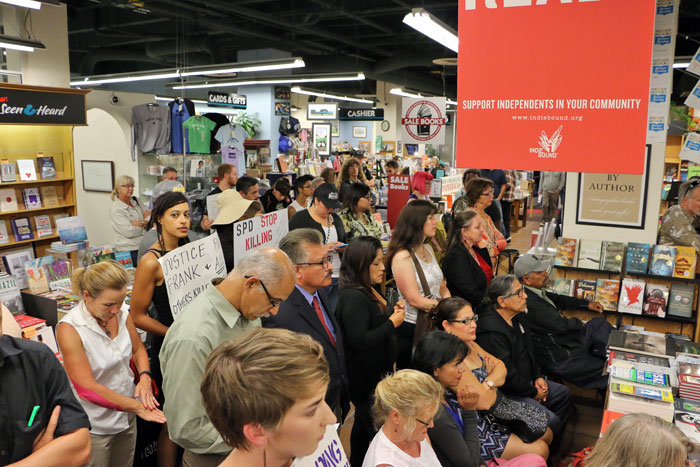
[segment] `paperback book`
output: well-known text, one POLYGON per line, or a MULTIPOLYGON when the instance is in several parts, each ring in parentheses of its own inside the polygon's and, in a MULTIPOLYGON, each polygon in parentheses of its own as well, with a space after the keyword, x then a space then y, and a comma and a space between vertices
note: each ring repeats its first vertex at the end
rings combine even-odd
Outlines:
POLYGON ((668 356, 654 355, 650 355, 628 351, 622 350, 609 350, 609 361, 611 365, 617 360, 628 362, 632 364, 645 364, 668 368, 670 367, 670 362, 668 356))
POLYGON ((700 415, 694 412, 682 411, 677 411, 674 415, 674 423, 677 428, 690 439, 693 444, 700 444, 700 415))
POLYGON ((626 267, 626 272, 631 273, 636 273, 647 274, 648 269, 651 245, 646 243, 639 243, 631 242, 627 244, 626 267))
POLYGON ((39 193, 39 189, 35 187, 31 187, 27 188, 23 188, 22 192, 25 209, 37 209, 42 207, 41 198, 39 193))
POLYGON ((695 279, 695 273, 697 253, 695 247, 681 246, 676 246, 676 257, 674 266, 673 277, 688 279, 695 279))
POLYGON ((35 167, 34 160, 30 159, 17 159, 17 168, 20 180, 23 181, 33 181, 37 180, 37 176, 35 167))
POLYGON ((42 186, 40 190, 41 196, 46 207, 50 207, 59 206, 59 202, 57 194, 56 187, 52 186, 42 186))
POLYGON ((13 315, 22 314, 24 313, 24 308, 21 296, 20 288, 15 277, 7 274, 0 274, 0 302, 9 309, 9 310, 13 315))
POLYGON ((49 287, 50 290, 57 290, 61 288, 71 287, 71 282, 72 264, 70 261, 61 259, 53 261, 51 264, 46 265, 45 269, 49 287))
POLYGON ((37 157, 37 165, 42 179, 56 179, 56 171, 54 163, 54 158, 51 156, 45 156, 41 155, 37 157))
POLYGON ((27 275, 29 291, 34 294, 43 293, 49 291, 49 284, 45 272, 44 266, 53 262, 53 257, 48 256, 46 257, 42 257, 29 261, 24 264, 25 271, 27 275))
POLYGON ((612 382, 609 389, 613 392, 621 393, 654 400, 673 403, 674 400, 671 391, 660 387, 658 388, 651 387, 634 384, 633 383, 629 384, 612 382))
POLYGON ((665 245, 655 245, 653 249, 649 271, 650 274, 662 276, 672 276, 676 253, 676 247, 665 245))
POLYGON ((126 269, 132 269, 134 268, 132 259, 130 251, 124 251, 122 252, 114 252, 115 260, 119 263, 126 269))
POLYGON ((4 219, 0 219, 0 244, 5 244, 9 243, 9 238, 6 221, 4 219))
POLYGON ((578 267, 592 269, 600 269, 601 261, 601 256, 602 242, 598 240, 581 239, 580 242, 578 257, 578 267))
POLYGON ((667 286, 659 284, 653 284, 649 283, 646 287, 645 296, 645 301, 643 309, 643 314, 646 315, 661 317, 662 318, 666 316, 666 307, 668 300, 669 291, 667 286))
POLYGON ((596 283, 595 301, 601 303, 604 310, 611 311, 616 311, 618 307, 619 294, 620 288, 620 281, 618 280, 598 279, 596 283))
POLYGON ((50 219, 48 215, 40 215, 34 217, 35 221, 36 229, 38 238, 42 238, 49 237, 53 235, 53 228, 52 230, 50 219))
POLYGON ((625 252, 625 244, 620 242, 610 241, 603 241, 601 262, 602 264, 601 269, 607 271, 620 272, 622 267, 623 260, 625 252))
POLYGON ((2 182, 13 182, 17 181, 16 174, 15 162, 10 162, 6 159, 2 159, 2 161, 0 164, 1 176, 2 182))
POLYGON ((79 216, 68 217, 55 219, 57 229, 62 243, 64 244, 81 242, 87 240, 87 236, 85 226, 82 220, 79 216))
POLYGON ((617 330, 613 329, 610 335, 608 347, 612 350, 621 350, 625 352, 631 351, 635 353, 650 355, 667 356, 667 345, 665 336, 658 333, 642 332, 630 332, 617 330))
POLYGON ((557 239, 557 250, 554 264, 560 266, 565 266, 572 267, 576 266, 577 252, 577 246, 578 242, 577 239, 561 237, 557 239))
POLYGON ((671 285, 668 302, 668 313, 670 316, 674 316, 686 318, 692 318, 693 301, 695 293, 695 289, 694 285, 688 284, 674 283, 671 285))
POLYGON ((0 212, 13 212, 18 210, 18 206, 15 189, 11 188, 5 189, 0 189, 0 212))
POLYGON ((625 278, 622 282, 618 307, 618 311, 622 313, 626 313, 638 315, 642 314, 643 307, 644 291, 646 285, 644 281, 625 278))
POLYGON ((27 249, 14 253, 10 253, 2 256, 6 271, 14 277, 20 290, 28 288, 28 283, 26 273, 24 269, 24 263, 33 259, 34 259, 33 249, 27 249))
POLYGON ((28 217, 19 217, 15 218, 11 218, 11 222, 15 239, 15 241, 21 241, 30 240, 34 238, 34 234, 33 234, 30 221, 28 217))
POLYGON ((591 301, 595 301, 596 289, 596 281, 586 280, 576 280, 576 298, 591 301))

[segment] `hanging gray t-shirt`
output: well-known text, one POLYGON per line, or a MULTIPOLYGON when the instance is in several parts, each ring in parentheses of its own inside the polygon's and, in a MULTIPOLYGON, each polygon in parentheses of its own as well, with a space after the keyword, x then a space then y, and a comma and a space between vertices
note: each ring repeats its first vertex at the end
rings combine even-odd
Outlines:
POLYGON ((159 154, 165 154, 170 152, 171 142, 171 116, 170 109, 167 105, 147 104, 134 106, 132 110, 132 159, 135 155, 134 146, 141 152, 155 152, 159 154))
POLYGON ((215 136, 215 139, 220 142, 222 147, 233 147, 239 149, 242 155, 244 148, 244 142, 247 136, 245 129, 240 125, 236 125, 226 124, 219 128, 215 136))

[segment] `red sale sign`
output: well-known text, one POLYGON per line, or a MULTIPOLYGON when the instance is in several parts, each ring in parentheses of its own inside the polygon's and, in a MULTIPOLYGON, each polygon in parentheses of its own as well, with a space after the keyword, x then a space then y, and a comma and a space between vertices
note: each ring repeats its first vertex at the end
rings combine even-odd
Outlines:
POLYGON ((639 174, 643 173, 654 25, 655 0, 460 0, 457 139, 457 166, 465 167, 639 174))
POLYGON ((402 209, 406 205, 411 194, 411 179, 410 175, 398 174, 393 174, 388 176, 388 190, 387 213, 387 220, 393 230, 402 209))

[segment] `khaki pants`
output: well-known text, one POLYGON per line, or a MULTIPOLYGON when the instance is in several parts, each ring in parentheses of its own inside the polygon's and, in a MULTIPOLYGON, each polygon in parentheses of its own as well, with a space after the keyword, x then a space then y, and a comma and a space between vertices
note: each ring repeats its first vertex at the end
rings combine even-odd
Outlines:
POLYGON ((182 463, 183 467, 216 467, 224 461, 228 455, 228 453, 224 454, 197 454, 185 449, 182 463))
POLYGON ((542 208, 543 214, 542 221, 547 222, 556 216, 558 206, 558 202, 559 194, 557 193, 544 192, 542 199, 542 208))
POLYGON ((120 433, 105 435, 90 434, 91 442, 91 451, 89 463, 89 467, 131 467, 133 463, 137 435, 136 422, 136 416, 133 414, 129 414, 129 427, 120 433))

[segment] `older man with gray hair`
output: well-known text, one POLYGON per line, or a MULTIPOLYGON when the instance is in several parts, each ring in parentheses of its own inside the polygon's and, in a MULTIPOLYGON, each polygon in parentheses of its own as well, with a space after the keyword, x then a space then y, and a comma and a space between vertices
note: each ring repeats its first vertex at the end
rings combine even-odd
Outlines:
POLYGON ((700 182, 700 178, 694 177, 681 184, 678 193, 679 204, 669 208, 663 216, 658 240, 658 244, 665 245, 670 245, 691 246, 700 249, 700 236, 695 229, 693 225, 694 221, 700 213, 700 182))
POLYGON ((234 340, 251 328, 261 326, 260 317, 276 314, 280 305, 294 289, 294 272, 290 260, 283 251, 273 248, 260 248, 242 257, 226 278, 214 280, 210 286, 190 303, 166 333, 160 354, 165 399, 164 412, 167 418, 170 438, 185 449, 183 463, 184 467, 217 466, 222 462, 231 450, 212 424, 202 404, 200 386, 207 359, 212 351, 225 341, 234 340))
POLYGON ((293 291, 281 305, 277 314, 263 320, 263 326, 269 328, 282 328, 309 335, 323 346, 325 356, 329 364, 330 381, 325 398, 328 405, 342 417, 346 414, 349 408, 348 383, 346 373, 343 337, 333 310, 328 307, 328 298, 324 290, 331 282, 333 268, 328 246, 323 244, 321 233, 311 227, 291 230, 280 242, 279 248, 287 254, 294 265, 296 286, 293 291))

